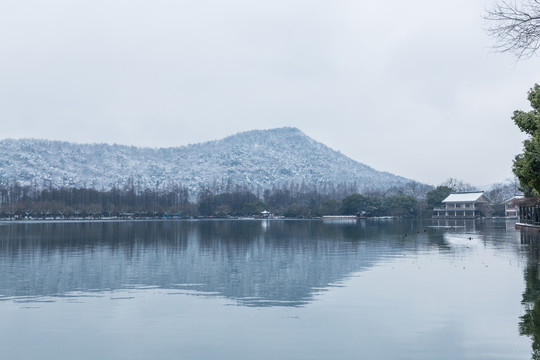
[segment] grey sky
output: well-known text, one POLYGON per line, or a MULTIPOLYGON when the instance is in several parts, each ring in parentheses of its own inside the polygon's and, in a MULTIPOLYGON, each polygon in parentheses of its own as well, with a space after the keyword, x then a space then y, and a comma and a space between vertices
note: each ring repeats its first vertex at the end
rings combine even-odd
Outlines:
POLYGON ((493 1, 481 0, 344 1, 290 0, 240 1, 129 0, 85 1, 51 0, 45 1, 5 0, 0 3, 0 138, 43 138, 82 142, 103 142, 157 147, 182 145, 221 138, 245 130, 291 126, 355 159, 373 167, 435 185, 452 176, 477 185, 500 181, 511 176, 511 163, 524 138, 510 118, 515 109, 529 110, 526 93, 540 78, 539 57, 517 62, 510 56, 493 53, 492 40, 485 34, 482 13, 493 1))

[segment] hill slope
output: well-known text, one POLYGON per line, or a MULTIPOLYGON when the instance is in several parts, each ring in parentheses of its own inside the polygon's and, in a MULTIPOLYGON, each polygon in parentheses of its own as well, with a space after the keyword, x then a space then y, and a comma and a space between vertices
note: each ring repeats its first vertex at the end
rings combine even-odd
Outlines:
POLYGON ((235 184, 266 188, 291 182, 310 184, 356 182, 360 189, 381 189, 407 184, 410 180, 385 172, 377 171, 342 154, 310 138, 296 128, 280 128, 269 130, 256 130, 237 134, 220 140, 180 147, 159 149, 103 144, 77 144, 65 142, 31 139, 13 140, 9 139, 0 141, 0 181, 16 179, 24 184, 105 188, 124 185, 131 176, 135 183, 147 188, 155 188, 166 184, 179 183, 195 192, 203 185, 210 185, 216 181, 221 183, 229 181, 235 184))

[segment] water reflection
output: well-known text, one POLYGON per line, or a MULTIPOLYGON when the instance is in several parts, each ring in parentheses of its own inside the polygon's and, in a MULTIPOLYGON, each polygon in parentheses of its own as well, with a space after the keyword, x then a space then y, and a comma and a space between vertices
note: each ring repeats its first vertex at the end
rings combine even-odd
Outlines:
POLYGON ((523 230, 521 233, 521 244, 528 244, 527 253, 528 257, 527 266, 524 272, 525 288, 522 302, 525 309, 525 314, 521 317, 520 326, 520 334, 528 336, 532 339, 532 359, 540 359, 540 267, 540 235, 537 231, 523 230))
POLYGON ((190 359, 224 358, 237 359, 267 358, 324 359, 374 358, 379 359, 523 359, 530 353, 531 338, 535 359, 538 353, 539 243, 536 233, 519 233, 507 222, 461 222, 363 221, 351 223, 337 223, 318 221, 186 221, 39 223, 0 223, 0 301, 0 348, 6 358, 115 358, 136 359, 152 358, 175 359, 179 354, 190 359), (55 350, 60 348, 68 350, 61 357, 55 350), (524 272, 527 285, 525 291, 521 282, 524 272))
POLYGON ((310 221, 155 221, 147 222, 14 223, 6 224, 0 227, 0 298, 16 299, 66 295, 75 292, 106 291, 144 286, 155 286, 163 288, 196 290, 205 294, 216 294, 237 300, 241 305, 260 306, 280 305, 297 306, 308 303, 316 293, 337 285, 347 276, 368 269, 384 259, 432 247, 448 248, 442 232, 431 230, 419 222, 362 222, 347 224, 337 224, 310 221))

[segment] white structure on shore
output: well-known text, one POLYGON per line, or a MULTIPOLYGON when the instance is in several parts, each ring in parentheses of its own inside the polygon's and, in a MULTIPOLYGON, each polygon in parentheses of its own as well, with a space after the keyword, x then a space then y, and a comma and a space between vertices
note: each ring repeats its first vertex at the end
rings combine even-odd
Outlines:
POLYGON ((447 198, 442 201, 442 207, 433 209, 433 218, 446 218, 453 219, 458 218, 462 219, 482 217, 491 215, 493 211, 493 202, 481 191, 479 192, 458 192, 450 194, 447 198))
POLYGON ((519 216, 519 209, 518 200, 522 199, 525 197, 522 195, 512 197, 504 202, 505 210, 505 217, 510 218, 518 218, 519 216))

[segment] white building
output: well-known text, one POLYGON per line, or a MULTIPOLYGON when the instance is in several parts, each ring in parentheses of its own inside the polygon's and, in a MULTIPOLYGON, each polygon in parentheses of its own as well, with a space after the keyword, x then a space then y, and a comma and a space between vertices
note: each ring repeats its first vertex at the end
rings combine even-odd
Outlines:
POLYGON ((509 199, 504 202, 505 210, 505 216, 508 218, 518 218, 519 216, 519 209, 518 200, 522 199, 525 197, 521 195, 522 196, 515 196, 509 199))
POLYGON ((433 218, 459 218, 464 219, 491 216, 493 209, 493 202, 482 192, 460 192, 450 194, 447 198, 442 201, 442 207, 433 209, 433 218))

